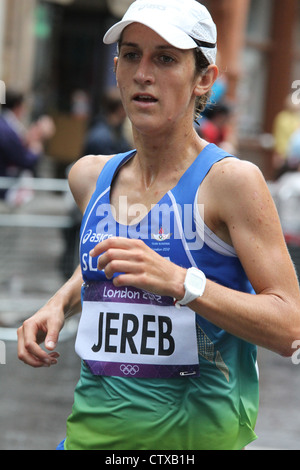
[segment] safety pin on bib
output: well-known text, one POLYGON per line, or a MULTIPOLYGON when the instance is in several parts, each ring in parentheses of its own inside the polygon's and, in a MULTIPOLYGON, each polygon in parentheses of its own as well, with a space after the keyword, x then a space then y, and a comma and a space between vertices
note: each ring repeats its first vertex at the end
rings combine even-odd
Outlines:
POLYGON ((186 371, 182 371, 184 372, 180 372, 180 376, 187 376, 194 375, 198 372, 195 371, 191 372, 186 371))

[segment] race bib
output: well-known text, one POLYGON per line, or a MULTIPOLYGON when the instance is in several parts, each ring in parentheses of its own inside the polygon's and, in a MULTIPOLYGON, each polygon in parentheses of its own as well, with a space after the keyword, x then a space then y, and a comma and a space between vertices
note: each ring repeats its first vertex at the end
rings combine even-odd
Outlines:
POLYGON ((85 287, 83 302, 83 308, 77 335, 75 348, 77 353, 86 363, 94 375, 151 378, 162 378, 199 376, 199 369, 195 319, 195 313, 188 308, 176 309, 170 297, 163 297, 141 290, 130 287, 117 288, 110 282, 96 282, 85 287))

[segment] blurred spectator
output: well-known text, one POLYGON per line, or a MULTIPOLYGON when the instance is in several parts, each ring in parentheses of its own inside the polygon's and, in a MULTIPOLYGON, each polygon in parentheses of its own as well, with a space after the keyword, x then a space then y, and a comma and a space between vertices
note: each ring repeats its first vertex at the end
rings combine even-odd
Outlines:
POLYGON ((299 128, 295 131, 294 132, 291 137, 288 144, 287 155, 287 166, 289 171, 300 171, 300 125, 299 128))
MULTIPOLYGON (((227 92, 228 86, 227 80, 225 75, 219 75, 212 88, 211 93, 211 99, 212 103, 217 104, 219 104, 223 102, 225 98, 227 92)), ((208 105, 205 110, 204 109, 203 116, 207 115, 206 114, 206 110, 209 109, 210 105, 208 105)))
MULTIPOLYGON (((42 155, 44 142, 54 134, 54 125, 52 120, 47 116, 43 116, 30 126, 28 130, 24 126, 22 121, 25 111, 25 99, 22 93, 7 90, 6 95, 6 103, 2 107, 2 112, 0 118, 0 176, 9 177, 20 177, 23 170, 29 170, 33 173, 40 156, 42 155)), ((0 198, 5 198, 7 191, 0 189, 0 198)))
MULTIPOLYGON (((87 134, 84 145, 82 155, 112 155, 125 152, 131 149, 130 137, 128 138, 125 130, 126 116, 120 97, 118 88, 112 88, 107 92, 103 98, 100 116, 98 116, 87 134)), ((72 275, 78 262, 78 248, 79 234, 82 216, 75 203, 71 211, 71 215, 73 219, 73 223, 71 227, 64 229, 63 234, 65 242, 65 248, 61 259, 60 268, 66 280, 72 275)))
POLYGON ((82 119, 88 119, 90 115, 90 100, 88 94, 83 90, 78 89, 73 92, 71 98, 71 114, 77 118, 82 119))
POLYGON ((273 126, 274 147, 273 164, 278 177, 279 176, 288 170, 287 157, 288 147, 291 136, 300 126, 300 106, 293 103, 291 95, 286 98, 284 110, 280 111, 275 118, 273 126))
POLYGON ((197 131, 202 138, 209 142, 219 146, 230 153, 234 152, 233 146, 230 142, 230 137, 231 121, 232 113, 230 108, 227 104, 221 103, 216 104, 211 104, 206 107, 205 114, 199 122, 199 127, 197 131))
POLYGON ((92 125, 90 130, 87 135, 83 150, 83 155, 97 155, 101 154, 106 155, 111 155, 124 152, 130 150, 131 146, 129 140, 125 134, 124 127, 126 116, 126 114, 121 101, 119 91, 117 88, 112 88, 105 94, 102 100, 101 113, 92 125))

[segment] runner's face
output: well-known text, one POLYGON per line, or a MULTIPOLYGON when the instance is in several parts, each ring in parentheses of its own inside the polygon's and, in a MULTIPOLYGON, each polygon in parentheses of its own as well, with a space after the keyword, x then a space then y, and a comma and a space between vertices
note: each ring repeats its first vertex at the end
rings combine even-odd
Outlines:
POLYGON ((171 127, 186 125, 187 121, 192 126, 193 118, 196 81, 195 74, 195 62, 193 50, 182 50, 175 48, 169 44, 153 31, 145 26, 135 23, 128 26, 124 31, 120 47, 120 51, 116 69, 117 79, 125 109, 134 127, 140 132, 149 133, 156 131, 164 132, 171 127))

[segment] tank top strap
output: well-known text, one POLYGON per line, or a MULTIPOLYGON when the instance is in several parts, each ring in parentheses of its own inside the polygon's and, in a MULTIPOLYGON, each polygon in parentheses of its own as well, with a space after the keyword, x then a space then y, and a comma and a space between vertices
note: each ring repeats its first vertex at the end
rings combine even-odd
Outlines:
POLYGON ((121 166, 127 162, 136 152, 136 150, 132 150, 127 152, 118 154, 111 158, 104 166, 98 178, 96 187, 97 189, 102 188, 106 188, 110 186, 115 175, 121 166))
POLYGON ((179 202, 183 196, 183 201, 188 202, 186 197, 190 196, 193 199, 199 187, 214 164, 228 157, 235 157, 221 149, 214 144, 208 144, 200 153, 181 178, 176 187, 172 191, 174 195, 179 197, 179 202))

